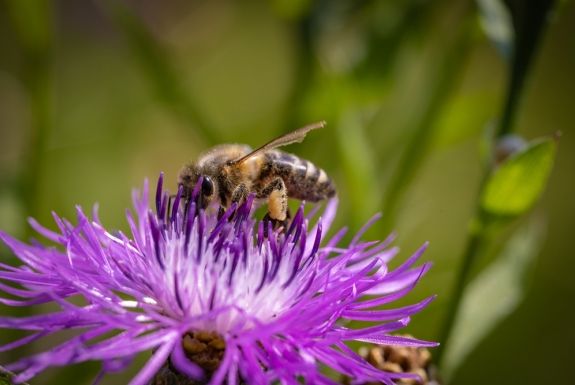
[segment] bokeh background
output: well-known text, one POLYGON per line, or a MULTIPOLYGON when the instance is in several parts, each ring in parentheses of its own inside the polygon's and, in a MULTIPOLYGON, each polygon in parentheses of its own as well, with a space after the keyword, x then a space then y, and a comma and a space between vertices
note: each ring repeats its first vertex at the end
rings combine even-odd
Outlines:
MULTIPOLYGON (((432 245, 424 258, 434 261, 434 267, 408 299, 409 303, 435 292, 439 298, 411 322, 408 332, 423 338, 437 339, 475 205, 481 174, 481 145, 485 130, 500 118, 507 91, 510 66, 505 24, 495 17, 496 42, 485 33, 485 9, 497 9, 498 1, 424 0, 337 1, 283 0, 262 1, 106 0, 84 1, 4 0, 0 2, 0 229, 26 240, 32 236, 25 219, 31 215, 50 226, 52 210, 73 220, 76 203, 88 208, 98 201, 102 220, 111 228, 125 229, 124 212, 130 205, 131 190, 164 171, 174 189, 178 167, 215 143, 236 142, 256 145, 312 121, 327 120, 328 126, 309 135, 305 142, 288 150, 321 166, 335 179, 341 200, 338 223, 356 230, 378 210, 385 216, 367 235, 379 239, 394 228, 405 257, 428 239, 432 245)), ((493 236, 472 274, 479 274, 499 254, 515 230, 535 221, 543 224, 534 262, 523 276, 517 303, 479 342, 453 374, 452 384, 512 384, 571 383, 573 376, 572 362, 575 355, 575 287, 572 276, 575 269, 572 236, 575 220, 575 10, 574 2, 557 3, 540 37, 517 107, 513 130, 528 139, 562 132, 556 162, 543 198, 534 209, 493 236)), ((49 371, 32 384, 89 384, 98 365, 89 364, 76 368, 49 371)), ((2 363, 44 346, 40 344, 1 355, 2 363)), ((106 384, 126 384, 130 374, 108 377, 106 384)), ((24 314, 32 310, 2 308, 2 314, 24 314)), ((8 342, 15 334, 1 330, 0 342, 8 342)), ((15 261, 2 245, 1 261, 15 261)))

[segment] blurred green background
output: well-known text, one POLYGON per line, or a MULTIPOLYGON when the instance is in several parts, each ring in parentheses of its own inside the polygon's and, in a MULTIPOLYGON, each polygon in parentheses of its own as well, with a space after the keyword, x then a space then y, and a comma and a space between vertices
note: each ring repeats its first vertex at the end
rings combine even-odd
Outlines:
MULTIPOLYGON (((327 128, 310 134, 304 143, 287 149, 323 167, 336 181, 341 201, 337 224, 356 231, 373 213, 383 210, 385 218, 368 233, 369 238, 383 238, 390 229, 397 230, 403 258, 428 239, 432 245, 424 257, 435 265, 406 301, 411 302, 435 292, 440 297, 413 320, 408 331, 421 338, 437 339, 459 263, 481 176, 481 142, 486 128, 500 117, 508 83, 508 58, 483 31, 477 3, 462 0, 344 1, 273 0, 269 1, 96 0, 92 1, 0 1, 0 228, 22 239, 32 237, 25 220, 29 215, 51 225, 51 210, 73 220, 76 203, 88 208, 98 201, 103 222, 111 229, 125 229, 124 212, 130 205, 130 190, 164 171, 173 190, 178 167, 215 143, 236 142, 258 145, 282 133, 314 121, 327 120, 327 128)), ((575 348, 575 286, 571 281, 575 266, 570 235, 575 227, 575 136, 575 3, 565 1, 556 6, 532 59, 513 127, 528 140, 562 131, 555 167, 542 200, 530 214, 511 224, 493 238, 472 273, 476 274, 495 258, 515 229, 531 221, 546 222, 544 243, 525 280, 523 299, 473 350, 453 376, 453 384, 506 384, 571 383, 575 348)), ((89 384, 96 365, 87 364, 80 369, 50 370, 33 384, 75 383, 89 384)), ((105 383, 126 384, 128 375, 113 375, 105 383)), ((20 314, 26 310, 2 308, 3 314, 20 314)), ((14 337, 9 331, 0 331, 2 343, 14 337)), ((15 353, 3 353, 1 363, 15 359, 15 353)), ((12 259, 7 250, 1 248, 2 261, 12 259)))

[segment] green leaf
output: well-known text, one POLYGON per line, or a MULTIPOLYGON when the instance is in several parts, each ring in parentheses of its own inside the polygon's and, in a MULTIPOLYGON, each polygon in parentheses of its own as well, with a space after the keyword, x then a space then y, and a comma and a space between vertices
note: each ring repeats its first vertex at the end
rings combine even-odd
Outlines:
POLYGON ((509 158, 490 175, 483 190, 481 198, 481 206, 484 212, 491 215, 508 217, 523 214, 532 207, 542 193, 544 189, 552 167, 556 151, 556 143, 554 139, 548 138, 532 142, 523 150, 518 152, 509 158))
POLYGON ((442 374, 447 381, 473 350, 495 327, 516 309, 523 299, 525 292, 525 281, 533 261, 539 252, 543 243, 545 224, 538 217, 534 217, 519 228, 506 245, 500 256, 468 285, 464 292, 459 312, 452 331, 452 336, 442 364, 442 374))

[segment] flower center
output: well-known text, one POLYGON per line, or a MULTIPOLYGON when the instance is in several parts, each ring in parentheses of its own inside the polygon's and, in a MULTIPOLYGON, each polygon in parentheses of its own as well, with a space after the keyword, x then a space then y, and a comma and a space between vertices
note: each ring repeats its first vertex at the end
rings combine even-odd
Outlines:
POLYGON ((155 376, 149 385, 205 385, 209 380, 218 368, 224 355, 225 349, 225 341, 220 335, 214 332, 202 331, 195 332, 191 332, 185 335, 181 343, 187 358, 202 368, 205 373, 204 379, 200 380, 193 380, 182 374, 173 366, 169 360, 155 376))
POLYGON ((185 335, 182 341, 182 345, 186 354, 187 358, 205 370, 208 375, 212 374, 219 366, 224 354, 225 348, 225 341, 220 335, 214 332, 200 331, 192 332, 185 335))

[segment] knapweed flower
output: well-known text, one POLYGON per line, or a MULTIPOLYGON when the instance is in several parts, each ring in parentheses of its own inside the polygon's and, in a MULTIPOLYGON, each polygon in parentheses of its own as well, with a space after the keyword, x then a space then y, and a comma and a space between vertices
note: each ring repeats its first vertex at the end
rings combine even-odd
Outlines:
POLYGON ((141 194, 134 193, 135 216, 127 213, 130 235, 107 231, 95 213, 90 218, 78 207, 76 225, 54 215, 59 231, 54 233, 31 220, 32 227, 56 246, 47 247, 37 242, 28 245, 0 232, 0 237, 23 263, 20 267, 0 263, 0 289, 9 295, 0 300, 5 306, 29 306, 51 303, 56 311, 25 317, 0 317, 0 327, 30 331, 28 335, 0 348, 10 350, 47 336, 65 331, 67 339, 55 347, 4 366, 16 373, 15 382, 27 381, 49 367, 62 366, 93 360, 102 361, 102 373, 123 370, 138 353, 149 352, 151 357, 131 381, 132 385, 146 385, 165 367, 198 383, 221 384, 335 384, 339 383, 322 372, 322 366, 329 367, 358 383, 369 381, 393 384, 394 379, 410 375, 389 373, 375 368, 349 347, 346 342, 357 341, 380 345, 432 346, 436 344, 390 334, 404 327, 412 314, 427 306, 432 297, 414 305, 397 308, 381 308, 405 295, 428 269, 429 264, 413 268, 424 246, 394 271, 388 271, 387 263, 398 251, 384 243, 359 241, 363 230, 346 246, 340 246, 345 230, 338 232, 329 240, 321 240, 335 216, 337 201, 329 201, 323 217, 308 229, 312 217, 300 208, 286 231, 272 231, 271 224, 253 219, 252 210, 253 196, 240 207, 232 207, 222 216, 196 207, 194 195, 188 201, 181 198, 181 189, 173 201, 163 189, 161 176, 157 186, 155 214, 149 207, 147 183, 141 194), (360 326, 350 321, 366 321, 360 326), (70 338, 70 330, 77 332, 70 338))

